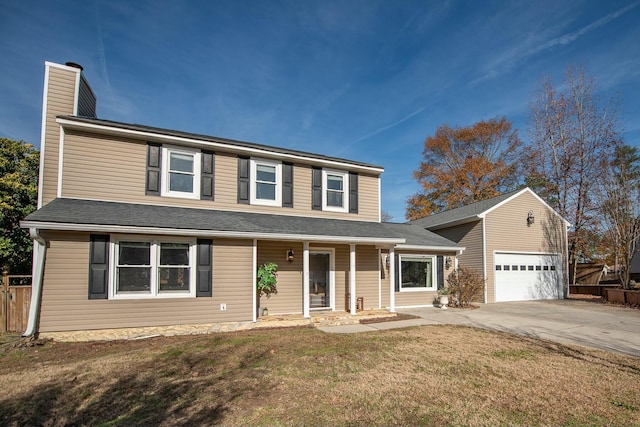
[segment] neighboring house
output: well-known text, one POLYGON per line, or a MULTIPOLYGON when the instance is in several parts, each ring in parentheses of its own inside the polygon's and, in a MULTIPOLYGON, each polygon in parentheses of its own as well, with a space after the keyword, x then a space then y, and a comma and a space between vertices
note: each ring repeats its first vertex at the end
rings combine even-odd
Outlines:
POLYGON ((529 188, 525 188, 489 199, 416 220, 411 222, 466 247, 459 259, 460 265, 479 271, 485 278, 485 289, 483 301, 487 303, 495 302, 563 298, 568 283, 567 260, 567 228, 571 225, 529 188))
POLYGON ((380 166, 316 154, 134 124, 96 119, 96 98, 78 65, 45 63, 38 210, 21 222, 34 239, 34 290, 26 335, 66 331, 192 325, 255 321, 258 304, 268 307, 270 314, 299 313, 308 318, 313 310, 355 312, 357 298, 363 298, 363 309, 430 306, 463 247, 414 225, 381 223, 380 166), (255 285, 257 266, 272 261, 279 265, 277 294, 257 302, 255 285), (388 277, 397 277, 398 285, 388 277))

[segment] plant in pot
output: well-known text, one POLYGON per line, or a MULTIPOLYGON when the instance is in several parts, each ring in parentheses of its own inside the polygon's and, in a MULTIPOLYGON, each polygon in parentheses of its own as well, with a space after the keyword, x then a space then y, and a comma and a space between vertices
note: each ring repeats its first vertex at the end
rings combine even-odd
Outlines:
POLYGON ((446 309, 449 303, 449 299, 450 289, 446 287, 444 288, 438 290, 438 291, 440 307, 443 309, 446 309))
POLYGON ((269 298, 273 294, 277 294, 277 273, 278 265, 272 262, 268 262, 259 266, 257 272, 256 287, 258 295, 258 315, 262 314, 264 316, 268 315, 268 308, 265 307, 260 310, 260 299, 263 295, 269 298))

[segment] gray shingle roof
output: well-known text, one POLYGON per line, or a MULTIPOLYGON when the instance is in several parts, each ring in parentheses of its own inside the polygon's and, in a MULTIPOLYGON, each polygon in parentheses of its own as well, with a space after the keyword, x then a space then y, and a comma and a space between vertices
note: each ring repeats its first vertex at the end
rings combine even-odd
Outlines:
POLYGON ((510 192, 485 200, 435 214, 409 222, 410 223, 427 229, 440 226, 445 224, 461 222, 475 218, 479 215, 488 210, 521 191, 522 189, 510 192))
POLYGON ((461 248, 461 246, 451 241, 420 226, 408 223, 382 223, 387 227, 395 234, 406 239, 406 242, 402 245, 415 246, 447 247, 450 248, 461 248))
POLYGON ((339 239, 359 239, 374 242, 402 243, 404 239, 412 245, 451 247, 458 247, 458 245, 431 232, 409 224, 398 224, 302 217, 244 212, 237 212, 203 209, 72 199, 56 199, 25 218, 21 226, 48 229, 86 230, 91 226, 112 226, 146 228, 165 230, 202 230, 242 235, 255 234, 265 238, 271 236, 275 239, 285 236, 310 236, 316 241, 324 238, 339 239))
POLYGON ((235 147, 262 150, 267 152, 299 156, 325 161, 338 162, 368 168, 384 170, 382 166, 364 163, 351 160, 284 148, 228 139, 212 136, 192 133, 155 127, 143 125, 126 123, 87 117, 81 117, 69 115, 63 115, 58 118, 75 122, 113 127, 121 129, 145 132, 155 133, 168 136, 225 144, 231 147, 235 147))

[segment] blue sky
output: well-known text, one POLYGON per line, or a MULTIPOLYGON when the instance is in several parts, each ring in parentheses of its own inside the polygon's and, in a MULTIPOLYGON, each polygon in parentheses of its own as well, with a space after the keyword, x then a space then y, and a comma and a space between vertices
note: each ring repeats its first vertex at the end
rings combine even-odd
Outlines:
POLYGON ((0 0, 0 136, 39 144, 44 61, 80 63, 98 98, 98 117, 279 146, 383 165, 382 207, 397 220, 404 220, 405 200, 419 189, 411 174, 419 165, 424 139, 443 124, 466 126, 483 119, 505 116, 514 123, 523 139, 528 140, 528 103, 545 75, 559 85, 568 64, 583 64, 597 82, 601 97, 619 96, 623 111, 621 124, 627 143, 640 147, 640 1, 412 1, 408 0, 176 1, 68 1, 0 0))

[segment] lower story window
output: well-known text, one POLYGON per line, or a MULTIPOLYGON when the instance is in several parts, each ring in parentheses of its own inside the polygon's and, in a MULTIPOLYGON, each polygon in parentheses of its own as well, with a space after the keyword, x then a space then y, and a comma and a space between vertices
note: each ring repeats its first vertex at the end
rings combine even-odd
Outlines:
POLYGON ((400 269, 399 273, 400 285, 400 291, 413 291, 436 290, 435 286, 436 282, 434 264, 435 266, 435 257, 431 256, 406 256, 400 255, 399 259, 400 269))
POLYGON ((131 241, 120 240, 114 243, 114 266, 113 270, 115 284, 111 297, 116 298, 128 298, 194 296, 195 258, 195 242, 191 241, 187 242, 131 241))

